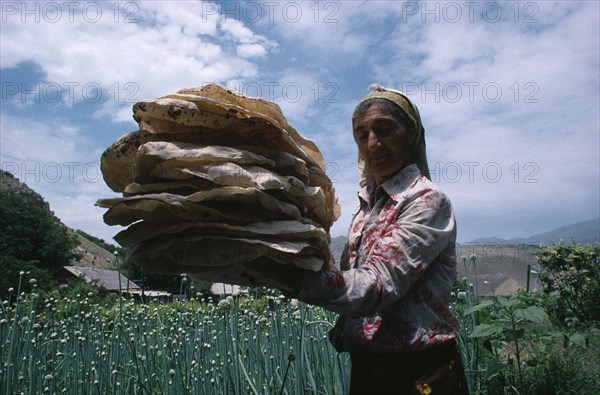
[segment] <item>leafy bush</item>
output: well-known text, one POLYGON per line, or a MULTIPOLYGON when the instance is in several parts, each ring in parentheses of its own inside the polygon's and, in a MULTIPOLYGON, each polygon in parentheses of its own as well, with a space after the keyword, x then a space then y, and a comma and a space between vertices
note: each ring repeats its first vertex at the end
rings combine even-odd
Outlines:
POLYGON ((598 333, 592 333, 588 336, 579 335, 583 341, 582 345, 569 340, 562 342, 563 344, 556 343, 552 346, 544 349, 538 349, 538 354, 535 360, 535 364, 527 373, 524 381, 528 384, 524 393, 533 395, 560 394, 566 395, 593 394, 600 394, 600 379, 598 371, 598 348, 586 344, 588 339, 598 339, 598 333))
POLYGON ((547 293, 557 293, 560 297, 556 302, 554 312, 560 320, 566 323, 574 320, 580 324, 600 322, 600 268, 600 242, 593 246, 578 245, 573 240, 568 246, 564 242, 540 249, 537 260, 542 269, 539 277, 543 284, 547 293))
MULTIPOLYGON (((471 382, 472 393, 489 395, 526 394, 531 395, 597 393, 600 388, 599 356, 597 350, 599 334, 597 329, 591 328, 583 332, 574 332, 570 329, 563 327, 557 319, 548 315, 542 306, 548 301, 544 294, 529 294, 519 292, 509 297, 495 297, 483 299, 478 305, 466 310, 464 314, 488 313, 480 316, 482 322, 474 327, 469 337, 480 339, 478 370, 471 382)), ((473 354, 474 350, 468 350, 468 354, 473 354)))
MULTIPOLYGON (((510 387, 523 389, 526 366, 532 361, 533 345, 552 341, 552 332, 556 331, 545 311, 540 307, 532 303, 533 299, 523 293, 517 293, 508 298, 504 297, 497 297, 485 299, 478 305, 470 309, 466 313, 475 313, 485 309, 490 313, 489 320, 476 326, 470 336, 482 339, 482 358, 485 354, 486 363, 485 380, 489 389, 510 387)), ((487 392, 491 394, 497 392, 487 392)))

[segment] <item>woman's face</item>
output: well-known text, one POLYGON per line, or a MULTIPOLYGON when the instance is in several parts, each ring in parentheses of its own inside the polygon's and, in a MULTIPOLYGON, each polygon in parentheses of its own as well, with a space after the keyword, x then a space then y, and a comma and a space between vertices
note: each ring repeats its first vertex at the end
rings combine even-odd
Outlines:
POLYGON ((367 169, 373 174, 378 185, 387 180, 405 166, 411 162, 410 153, 410 146, 413 142, 414 136, 404 124, 402 120, 393 115, 383 105, 375 103, 369 107, 361 114, 355 117, 353 121, 353 133, 360 155, 364 158, 367 169))

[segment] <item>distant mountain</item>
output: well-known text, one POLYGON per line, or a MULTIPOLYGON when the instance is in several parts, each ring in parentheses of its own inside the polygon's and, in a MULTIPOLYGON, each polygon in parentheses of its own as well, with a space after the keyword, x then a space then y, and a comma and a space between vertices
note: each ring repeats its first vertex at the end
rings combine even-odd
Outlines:
POLYGON ((571 225, 565 226, 546 232, 538 234, 525 238, 519 238, 503 239, 495 237, 487 238, 479 238, 463 244, 468 245, 487 245, 510 244, 517 244, 550 245, 553 243, 558 243, 561 239, 568 243, 572 240, 579 244, 593 244, 600 241, 600 217, 589 221, 579 222, 571 225))

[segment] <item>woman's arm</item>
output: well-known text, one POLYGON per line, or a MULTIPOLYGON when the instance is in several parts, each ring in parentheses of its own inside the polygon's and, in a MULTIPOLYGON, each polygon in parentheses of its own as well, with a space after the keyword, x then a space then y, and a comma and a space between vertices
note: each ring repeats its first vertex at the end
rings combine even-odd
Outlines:
POLYGON ((361 266, 345 271, 332 270, 316 273, 306 273, 298 297, 302 301, 321 306, 332 311, 343 314, 373 314, 401 298, 426 271, 430 265, 455 239, 455 223, 451 204, 444 194, 434 189, 426 191, 407 205, 395 222, 389 224, 383 235, 376 240, 368 255, 363 257, 361 266))

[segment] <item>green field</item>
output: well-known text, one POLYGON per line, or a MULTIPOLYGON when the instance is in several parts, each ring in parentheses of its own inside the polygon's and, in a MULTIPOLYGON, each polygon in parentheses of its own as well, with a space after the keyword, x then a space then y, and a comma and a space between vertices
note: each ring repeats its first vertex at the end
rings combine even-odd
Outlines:
POLYGON ((91 293, 64 299, 44 298, 35 295, 21 295, 4 303, 0 320, 0 394, 258 394, 299 393, 341 394, 348 385, 348 357, 335 352, 325 337, 335 316, 323 310, 302 304, 293 304, 279 295, 269 294, 259 297, 229 297, 217 302, 193 298, 185 302, 142 304, 132 299, 109 304, 96 303, 91 293))
MULTIPOLYGON (((335 315, 322 309, 289 300, 274 291, 254 290, 249 295, 212 300, 191 294, 186 302, 149 302, 115 297, 101 300, 91 286, 83 285, 63 295, 53 292, 46 295, 25 294, 13 289, 9 298, 3 302, 0 317, 0 394, 345 394, 349 383, 349 356, 335 352, 325 336, 335 320, 335 315)), ((477 299, 466 282, 457 282, 452 307, 461 321, 460 340, 472 394, 503 394, 600 393, 600 358, 597 354, 600 336, 596 329, 576 330, 561 327, 546 314, 543 307, 548 302, 543 295, 518 293, 509 298, 500 297, 477 299)))

